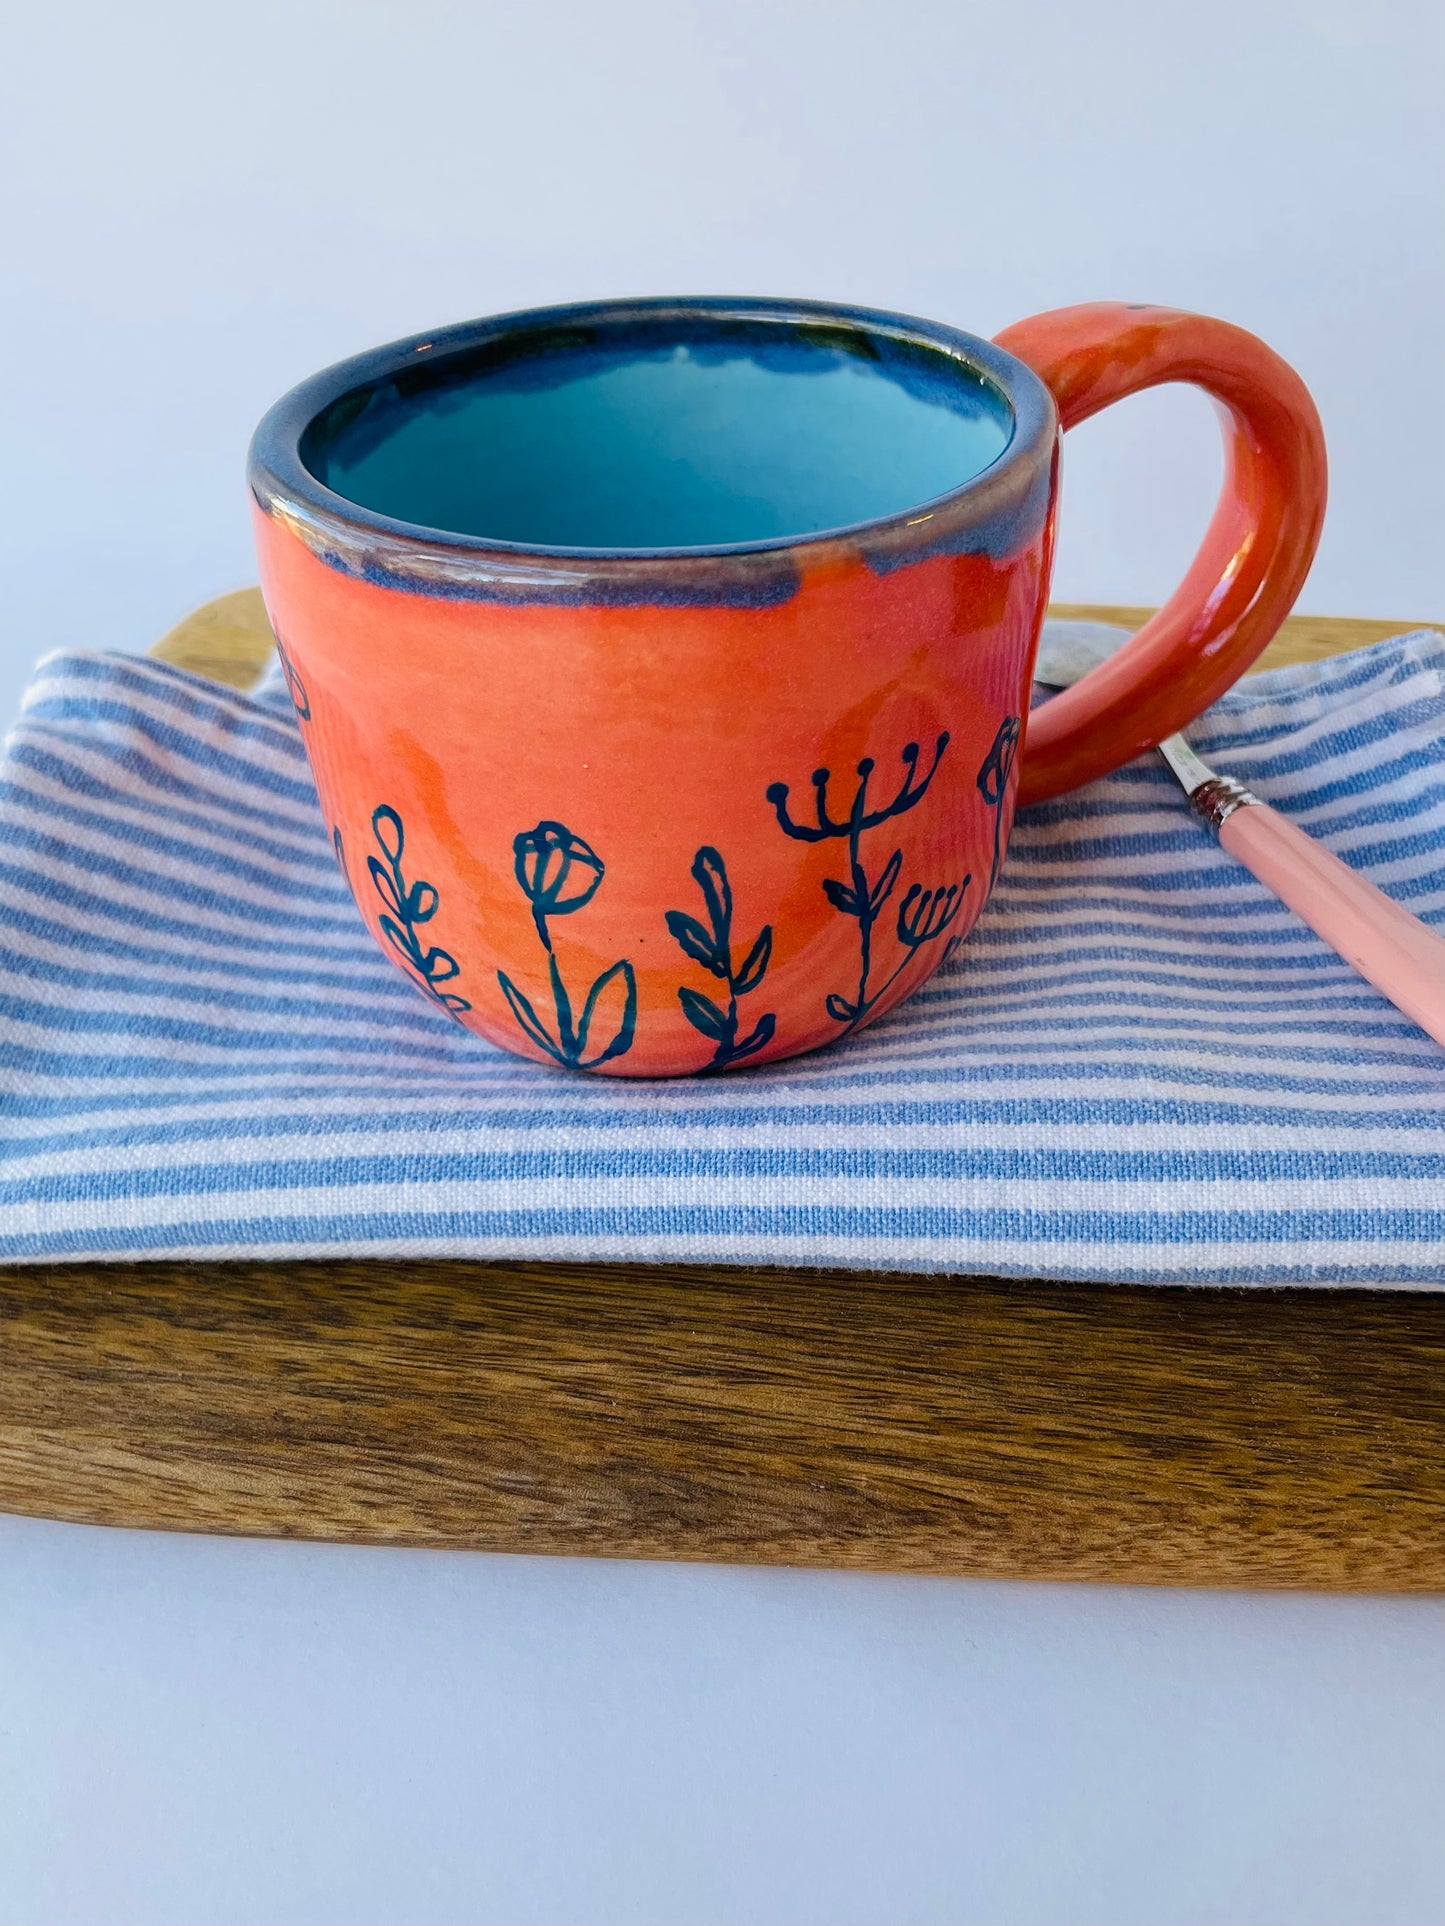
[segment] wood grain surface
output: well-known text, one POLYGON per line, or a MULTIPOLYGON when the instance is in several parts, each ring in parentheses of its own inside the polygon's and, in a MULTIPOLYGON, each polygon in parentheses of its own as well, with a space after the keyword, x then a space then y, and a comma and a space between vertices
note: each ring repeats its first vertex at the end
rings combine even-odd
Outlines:
POLYGON ((689 1268, 337 1262, 330 1263, 31 1267, 0 1274, 0 1499, 7 1508, 93 1522, 515 1550, 1177 1583, 1423 1589, 1445 1584, 1445 1295, 1127 1288, 689 1268))
MULTIPOLYGON (((1445 1294, 1214 1290, 671 1267, 341 1261, 321 1264, 38 1265, 0 1272, 0 1508, 67 1519, 182 1529, 515 1550, 1163 1583, 1416 1590, 1445 1588, 1445 1294)), ((158 654, 247 687, 271 646, 258 593, 227 596, 164 638, 158 654)), ((1420 624, 1294 618, 1269 653, 1276 662, 1330 653, 1420 624)), ((1135 623, 1142 610, 1068 607, 1056 612, 1135 623)))

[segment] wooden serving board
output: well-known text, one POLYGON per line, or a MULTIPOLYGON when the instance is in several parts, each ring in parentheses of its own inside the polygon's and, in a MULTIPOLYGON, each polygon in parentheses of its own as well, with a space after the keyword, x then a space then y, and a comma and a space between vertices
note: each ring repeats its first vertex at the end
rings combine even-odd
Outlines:
MULTIPOLYGON (((79 1521, 372 1542, 1136 1582, 1419 1590, 1445 1588, 1445 1293, 1162 1288, 695 1267, 334 1261, 329 1263, 36 1265, 0 1271, 0 1508, 79 1521)), ((158 645, 166 658, 243 687, 255 678, 271 644, 257 593, 244 590, 201 611, 158 645)), ((1293 618, 1264 664, 1352 648, 1415 624, 1293 618)), ((1066 607, 1057 613, 1136 623, 1144 610, 1066 607)))

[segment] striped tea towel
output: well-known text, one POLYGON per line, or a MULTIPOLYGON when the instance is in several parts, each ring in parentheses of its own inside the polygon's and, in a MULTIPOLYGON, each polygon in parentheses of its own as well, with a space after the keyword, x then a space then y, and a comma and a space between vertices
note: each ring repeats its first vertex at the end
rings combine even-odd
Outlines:
MULTIPOLYGON (((73 652, 42 662, 5 753, 0 792, 0 1254, 12 1259, 389 1254, 835 1265, 1127 1281, 1440 1285, 1445 1281, 1445 1056, 1217 847, 1156 757, 1020 818, 995 900, 950 967, 892 1016, 836 1049, 714 1081, 637 1084, 537 1068, 465 1036, 410 988, 371 945, 335 868, 293 719, 274 685, 246 698, 152 660, 73 652)), ((1332 661, 1265 674, 1234 690, 1190 732, 1200 749, 1439 927, 1445 917, 1445 637, 1422 631, 1332 661)))

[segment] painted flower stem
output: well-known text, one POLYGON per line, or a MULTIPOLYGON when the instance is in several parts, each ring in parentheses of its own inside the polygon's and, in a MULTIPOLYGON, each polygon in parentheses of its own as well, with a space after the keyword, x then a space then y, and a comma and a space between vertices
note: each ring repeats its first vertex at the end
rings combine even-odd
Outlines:
POLYGON ((665 918, 670 933, 686 954, 724 984, 729 994, 726 1010, 706 994, 684 985, 677 995, 690 1024, 715 1044, 714 1054, 702 1074, 714 1073, 757 1053, 774 1037, 775 1013, 764 1014, 745 1038, 739 1039, 739 998, 758 988, 766 973, 772 950, 772 926, 764 926, 741 964, 735 966, 732 953, 733 898, 724 860, 716 849, 706 845, 698 850, 690 870, 700 889, 708 917, 707 926, 683 911, 667 911, 665 918))
MULTIPOLYGON (((428 998, 455 1018, 472 1007, 467 999, 438 987, 460 975, 456 959, 444 949, 428 945, 417 932, 435 916, 440 901, 437 889, 427 880, 406 883, 402 863, 406 836, 400 814, 389 805, 380 805, 372 814, 372 831, 384 859, 368 856, 368 870, 377 893, 386 907, 379 917, 381 930, 413 980, 428 998)), ((346 874, 339 829, 334 837, 338 858, 346 874)))
POLYGON ((1006 715, 1000 724, 993 743, 978 772, 976 785, 993 815, 993 847, 989 886, 991 892, 997 879, 1002 856, 1003 805, 1007 794, 1008 782, 1016 760, 1021 733, 1021 718, 1015 715, 1006 715))
POLYGON ((815 823, 795 821, 788 810, 789 785, 776 782, 766 791, 783 832, 793 839, 813 843, 834 839, 847 841, 848 881, 824 878, 823 889, 834 909, 858 922, 860 963, 856 989, 851 999, 835 992, 824 999, 828 1015, 845 1026, 840 1034, 847 1036, 868 1018, 923 945, 942 935, 959 913, 971 876, 945 890, 925 891, 917 883, 910 886, 898 910, 894 932, 906 952, 882 983, 872 983, 875 926, 896 885, 902 865, 902 850, 896 848, 874 881, 863 862, 862 839, 867 832, 914 809, 928 792, 950 739, 947 731, 938 736, 928 768, 919 774, 920 745, 909 742, 900 753, 905 775, 891 802, 869 809, 869 787, 876 767, 872 758, 865 758, 856 765, 857 783, 847 817, 836 818, 829 811, 830 770, 818 769, 812 775, 815 823))
POLYGON ((633 965, 625 959, 613 964, 593 981, 577 1019, 554 950, 549 919, 574 913, 591 901, 605 876, 605 865, 588 844, 560 823, 545 821, 514 839, 514 868, 518 883, 531 904, 534 923, 547 956, 556 1032, 551 1032, 526 995, 504 972, 498 971, 498 982, 516 1021, 528 1039, 561 1067, 591 1071, 631 1048, 636 1024, 637 992, 633 965), (617 980, 623 985, 623 1009, 611 1042, 589 1057, 593 1022, 603 993, 617 980))
POLYGON ((287 688, 299 721, 311 722, 312 714, 309 697, 305 684, 282 637, 277 632, 275 640, 276 652, 287 688))

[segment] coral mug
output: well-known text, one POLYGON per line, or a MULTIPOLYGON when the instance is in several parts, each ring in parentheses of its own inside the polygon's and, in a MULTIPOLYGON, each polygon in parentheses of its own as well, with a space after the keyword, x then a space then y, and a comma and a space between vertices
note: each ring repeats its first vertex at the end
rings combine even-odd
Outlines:
POLYGON ((988 342, 931 322, 811 302, 712 299, 598 303, 485 319, 367 353, 308 380, 266 414, 249 463, 263 588, 337 858, 379 947, 439 1009, 489 1041, 544 1064, 637 1077, 715 1072, 777 1060, 848 1036, 910 995, 969 933, 999 875, 1014 808, 1089 781, 1156 745, 1213 701, 1265 647, 1304 581, 1324 513, 1325 459, 1319 419, 1301 380, 1259 340, 1225 323, 1165 309, 1098 304, 1038 316, 988 342), (1136 390, 1178 379, 1207 389, 1224 414, 1227 478, 1200 552, 1174 598, 1126 647, 1029 720, 1030 673, 1049 588, 1061 429, 1136 390))

